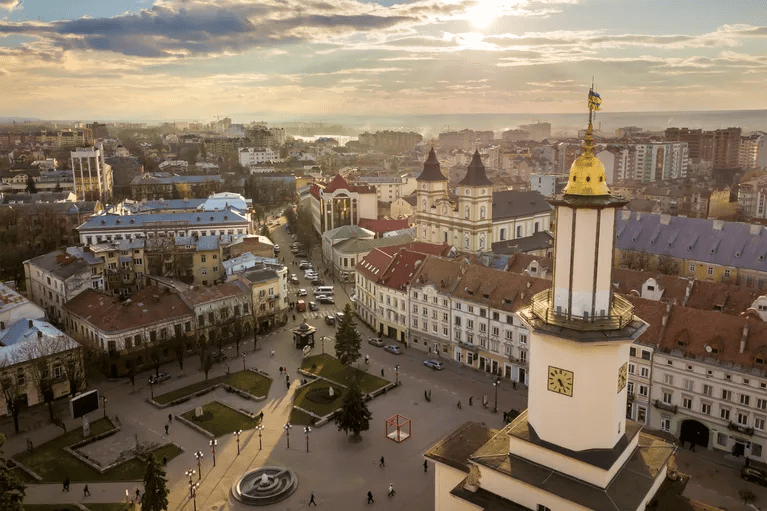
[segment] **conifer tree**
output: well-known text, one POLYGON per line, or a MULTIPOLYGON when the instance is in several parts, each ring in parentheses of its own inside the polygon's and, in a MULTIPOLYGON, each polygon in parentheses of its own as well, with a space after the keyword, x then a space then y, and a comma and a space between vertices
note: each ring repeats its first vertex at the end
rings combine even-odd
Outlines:
POLYGON ((357 325, 353 318, 353 311, 348 303, 344 309, 344 317, 339 326, 336 336, 335 349, 337 357, 342 364, 349 366, 359 359, 361 355, 361 336, 357 330, 357 325))
POLYGON ((363 399, 358 382, 355 377, 350 385, 346 394, 340 411, 336 417, 335 422, 339 431, 343 430, 347 435, 350 430, 353 434, 349 439, 350 442, 359 442, 361 439, 360 432, 369 430, 369 423, 372 415, 363 399))
POLYGON ((144 478, 144 492, 140 500, 142 511, 166 511, 168 507, 168 498, 169 490, 167 487, 167 479, 165 470, 160 465, 155 456, 150 453, 144 478))

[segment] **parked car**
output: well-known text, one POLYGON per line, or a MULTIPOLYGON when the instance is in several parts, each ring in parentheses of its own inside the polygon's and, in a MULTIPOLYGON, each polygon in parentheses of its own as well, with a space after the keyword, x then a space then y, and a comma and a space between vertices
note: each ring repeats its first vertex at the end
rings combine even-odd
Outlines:
POLYGON ((324 319, 326 324, 329 325, 334 325, 336 321, 335 316, 331 314, 332 315, 326 315, 324 319))
POLYGON ((310 268, 312 268, 312 264, 308 261, 301 261, 299 264, 299 269, 304 270, 310 268))
POLYGON ((374 337, 368 339, 368 343, 375 346, 380 347, 384 346, 385 344, 384 340, 380 338, 376 337, 374 337))
POLYGON ((342 322, 345 318, 345 314, 341 312, 336 312, 335 314, 336 320, 338 323, 342 322))
POLYGON ((302 251, 298 251, 295 255, 298 257, 307 257, 307 255, 306 253, 302 251))
POLYGON ((388 345, 384 347, 384 351, 385 350, 393 354, 398 355, 402 354, 402 351, 400 347, 396 345, 388 345))
POLYGON ((318 278, 316 278, 310 281, 313 286, 321 286, 325 285, 325 282, 318 278))
POLYGON ((299 284, 299 280, 297 276, 294 273, 290 278, 290 284, 297 285, 299 284))
POLYGON ((223 352, 216 352, 211 355, 213 362, 221 362, 226 360, 228 356, 224 353, 223 352))
POLYGON ((312 301, 308 304, 310 310, 312 311, 316 311, 319 310, 319 306, 316 302, 312 301))
POLYGON ((432 359, 430 360, 424 360, 424 365, 435 370, 442 370, 443 368, 442 362, 437 360, 432 359))
POLYGON ((157 384, 168 380, 172 377, 169 373, 163 372, 158 373, 160 374, 155 374, 150 376, 149 381, 150 384, 157 384))
POLYGON ((334 300, 333 297, 328 296, 324 295, 318 295, 317 297, 316 295, 316 299, 319 303, 326 304, 334 304, 334 300))
POLYGON ((277 254, 280 252, 280 248, 279 245, 274 245, 274 247, 273 249, 275 254, 277 254))
POLYGON ((767 486, 767 474, 761 470, 755 468, 749 467, 743 467, 741 470, 741 478, 747 481, 754 482, 761 485, 767 486))
POLYGON ((308 294, 307 290, 303 288, 301 288, 300 290, 299 288, 298 295, 300 297, 307 296, 308 294))

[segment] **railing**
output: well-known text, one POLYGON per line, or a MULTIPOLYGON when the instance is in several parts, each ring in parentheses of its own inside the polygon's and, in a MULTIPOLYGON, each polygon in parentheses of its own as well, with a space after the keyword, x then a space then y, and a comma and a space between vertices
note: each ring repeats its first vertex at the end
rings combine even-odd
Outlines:
POLYGON ((636 392, 634 391, 630 391, 632 392, 627 392, 627 401, 629 402, 633 402, 636 397, 636 392))
POLYGON ((752 427, 741 425, 734 422, 730 421, 727 427, 731 430, 740 432, 749 435, 754 435, 754 428, 752 427))
POLYGON ((617 330, 625 327, 633 320, 634 314, 633 304, 615 293, 612 298, 612 303, 609 314, 605 316, 592 316, 587 317, 570 314, 562 314, 553 309, 550 289, 538 293, 532 297, 531 306, 532 313, 545 323, 564 327, 580 331, 608 330, 612 329, 617 330))
POLYGON ((467 349, 471 351, 479 351, 480 347, 479 346, 472 343, 467 343, 463 341, 459 341, 458 343, 460 347, 467 349))
POLYGON ((672 413, 676 414, 678 410, 678 405, 674 405, 662 402, 659 400, 655 400, 654 405, 656 408, 672 412, 672 413))

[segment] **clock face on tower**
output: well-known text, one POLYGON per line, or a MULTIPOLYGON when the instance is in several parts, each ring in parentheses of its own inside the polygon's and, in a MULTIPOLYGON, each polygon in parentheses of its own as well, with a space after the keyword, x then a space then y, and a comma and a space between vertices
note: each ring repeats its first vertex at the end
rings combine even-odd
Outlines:
POLYGON ((548 390, 570 397, 572 396, 573 390, 573 372, 563 369, 551 366, 548 367, 548 390))
POLYGON ((624 363, 619 370, 618 379, 618 383, 617 392, 620 393, 622 389, 626 386, 627 382, 627 363, 624 363))

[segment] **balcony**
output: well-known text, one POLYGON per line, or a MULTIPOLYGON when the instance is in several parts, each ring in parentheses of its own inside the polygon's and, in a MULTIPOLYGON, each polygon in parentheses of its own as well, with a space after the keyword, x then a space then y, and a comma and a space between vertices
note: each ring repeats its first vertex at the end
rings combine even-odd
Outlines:
POLYGON ((634 309, 632 303, 617 294, 613 295, 610 313, 605 316, 586 317, 569 314, 560 314, 552 308, 553 299, 550 289, 538 293, 531 298, 531 312, 542 321, 549 324, 580 331, 619 330, 630 324, 634 317, 634 309))
POLYGON ((676 414, 678 410, 678 406, 666 403, 663 402, 659 400, 655 400, 653 404, 656 408, 672 412, 672 413, 676 414))
POLYGON ((750 436, 754 434, 754 428, 752 427, 741 425, 734 422, 730 421, 728 425, 728 429, 742 433, 750 436))
POLYGON ((635 400, 636 396, 636 392, 634 391, 630 391, 628 392, 627 393, 627 402, 631 403, 632 402, 635 400))
POLYGON ((477 352, 481 349, 478 345, 472 344, 462 341, 458 341, 459 348, 460 347, 466 349, 473 352, 477 352))

